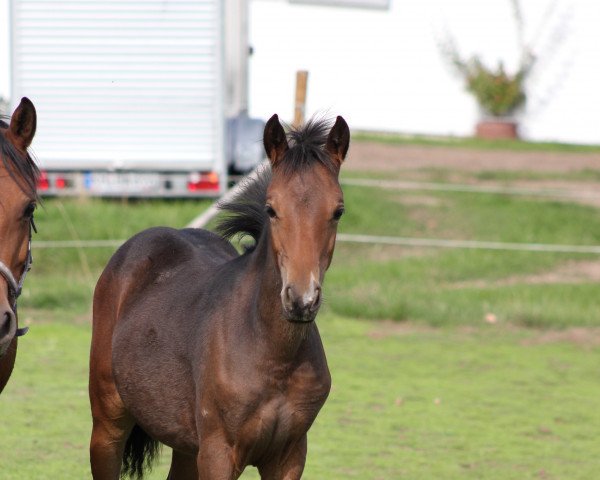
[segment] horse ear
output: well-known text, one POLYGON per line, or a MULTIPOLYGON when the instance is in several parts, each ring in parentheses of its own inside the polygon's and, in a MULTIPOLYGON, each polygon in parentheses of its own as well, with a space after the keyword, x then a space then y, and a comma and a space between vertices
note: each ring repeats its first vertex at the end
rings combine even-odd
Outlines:
POLYGON ((17 148, 24 151, 30 146, 36 131, 37 117, 35 108, 32 102, 28 98, 23 97, 20 103, 14 112, 11 118, 9 129, 12 140, 14 141, 17 148))
POLYGON ((327 139, 326 146, 327 151, 331 154, 334 160, 340 166, 345 158, 349 147, 350 137, 350 133, 349 128, 345 120, 340 116, 338 116, 335 123, 330 132, 327 139))
POLYGON ((266 153, 270 161, 272 166, 277 165, 281 160, 283 156, 288 149, 287 137, 283 128, 279 121, 277 114, 274 114, 267 123, 264 130, 263 142, 266 153))

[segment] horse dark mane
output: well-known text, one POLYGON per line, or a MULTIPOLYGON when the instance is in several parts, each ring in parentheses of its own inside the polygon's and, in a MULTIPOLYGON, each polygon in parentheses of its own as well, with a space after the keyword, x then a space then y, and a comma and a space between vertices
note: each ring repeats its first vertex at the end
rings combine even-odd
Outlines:
MULTIPOLYGON (((37 190, 37 184, 40 173, 38 168, 29 153, 27 153, 24 162, 22 155, 17 151, 13 145, 0 134, 0 156, 6 169, 22 191, 28 195, 38 199, 37 190)), ((3 116, 0 119, 0 127, 5 129, 10 127, 3 119, 9 119, 3 116)))
POLYGON ((266 195, 267 189, 271 179, 271 167, 265 166, 255 179, 250 179, 244 180, 241 192, 232 199, 228 201, 220 202, 218 208, 225 213, 216 226, 216 230, 220 235, 229 240, 236 235, 249 236, 257 243, 263 231, 268 220, 268 216, 265 211, 266 195))
MULTIPOLYGON (((236 235, 249 236, 257 243, 268 222, 268 216, 265 210, 266 196, 267 189, 271 179, 271 169, 268 167, 263 169, 255 180, 246 180, 241 192, 231 200, 219 203, 219 209, 227 214, 217 223, 216 231, 225 238, 230 239, 236 235)), ((333 172, 337 172, 338 168, 325 148, 328 133, 331 127, 331 121, 321 118, 317 119, 313 118, 300 128, 288 128, 287 136, 289 147, 279 164, 275 168, 280 168, 286 176, 305 169, 316 163, 320 163, 333 172)))

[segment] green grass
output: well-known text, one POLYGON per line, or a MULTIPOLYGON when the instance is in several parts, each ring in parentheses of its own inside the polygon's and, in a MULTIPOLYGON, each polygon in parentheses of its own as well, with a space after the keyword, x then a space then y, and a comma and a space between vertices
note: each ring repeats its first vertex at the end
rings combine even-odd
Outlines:
MULTIPOLYGON (((160 200, 129 201, 117 200, 52 198, 44 200, 35 217, 39 233, 34 236, 34 250, 36 240, 123 240, 142 230, 152 226, 164 225, 179 228, 183 227, 209 205, 209 200, 174 200, 170 201, 160 200)), ((36 251, 36 271, 43 274, 53 271, 67 263, 80 263, 79 251, 73 249, 58 249, 49 251, 43 250, 36 251)), ((103 267, 106 260, 106 253, 101 249, 88 249, 84 252, 90 268, 103 267)))
POLYGON ((564 262, 564 255, 536 253, 469 251, 428 251, 416 256, 409 256, 396 260, 357 262, 353 265, 344 265, 342 256, 357 254, 348 247, 339 248, 338 258, 327 278, 326 299, 333 310, 341 314, 359 318, 372 319, 385 318, 401 321, 410 320, 436 326, 459 325, 477 325, 483 322, 485 316, 492 312, 501 321, 520 325, 550 328, 562 328, 574 325, 600 326, 600 303, 597 284, 585 281, 575 284, 528 284, 526 275, 543 272, 564 262), (511 283, 503 286, 501 279, 512 278, 511 283))
POLYGON ((424 236, 514 242, 565 243, 572 244, 600 243, 600 219, 594 207, 544 199, 492 194, 417 192, 395 191, 349 186, 344 188, 347 209, 340 226, 340 231, 351 233, 367 233, 377 235, 424 236))
POLYGON ((492 140, 470 137, 452 137, 417 135, 407 135, 388 133, 362 132, 355 132, 352 137, 354 141, 372 141, 397 145, 411 145, 431 147, 456 148, 463 148, 483 150, 529 151, 569 153, 600 153, 600 145, 571 144, 555 142, 533 142, 529 141, 504 139, 492 140))
MULTIPOLYGON (((600 361, 600 348, 564 342, 540 344, 538 334, 529 330, 514 330, 491 326, 474 330, 401 328, 396 331, 393 325, 358 321, 324 312, 318 319, 333 376, 333 392, 309 434, 309 452, 305 479, 394 479, 398 478, 491 479, 566 478, 573 480, 595 478, 600 465, 596 452, 600 413, 596 403, 600 393, 596 367, 600 361)), ((87 449, 91 424, 86 390, 89 326, 59 322, 37 325, 20 341, 17 367, 10 382, 0 398, 0 445, 3 480, 89 478, 87 449)), ((149 479, 165 478, 170 454, 165 448, 161 461, 149 479)), ((251 469, 243 478, 257 478, 251 469)))
MULTIPOLYGON (((392 247, 339 243, 324 289, 326 304, 318 320, 334 380, 332 394, 309 434, 309 452, 305 479, 462 479, 595 478, 600 468, 597 439, 600 423, 598 365, 600 361, 600 300, 598 285, 584 278, 577 282, 532 282, 530 278, 561 269, 567 264, 600 261, 597 255, 563 254, 392 247), (574 327, 581 329, 584 342, 565 341, 574 327), (549 330, 562 341, 542 341, 549 330), (499 321, 491 326, 483 319, 493 313, 499 321)), ((53 200, 35 215, 40 233, 34 237, 34 263, 20 305, 21 317, 32 329, 20 342, 16 370, 0 400, 0 477, 4 479, 89 479, 87 447, 91 425, 87 395, 87 368, 90 333, 90 300, 95 281, 114 248, 84 249, 35 249, 37 240, 124 239, 151 225, 183 226, 208 204, 199 202, 129 202, 71 199, 53 200)), ((346 210, 339 229, 346 233, 565 244, 600 244, 600 217, 595 207, 545 199, 457 193, 397 192, 347 186, 345 190, 346 210)), ((149 479, 165 478, 169 460, 168 448, 149 479)), ((432 172, 446 181, 454 179, 452 172, 432 172)), ((254 479, 257 475, 250 470, 243 478, 254 479)))
MULTIPOLYGON (((392 255, 392 247, 339 245, 327 280, 327 300, 332 309, 339 314, 368 319, 412 320, 433 325, 464 324, 478 325, 487 313, 493 313, 503 321, 527 326, 564 328, 569 325, 600 325, 600 298, 597 294, 597 286, 584 280, 574 285, 528 284, 527 277, 556 269, 568 262, 599 260, 597 255, 570 253, 553 253, 508 251, 424 249, 417 250, 403 249, 402 254, 392 255)), ((432 238, 471 239, 488 241, 582 245, 600 245, 600 217, 595 207, 548 200, 485 194, 394 192, 355 187, 345 187, 347 212, 341 224, 341 232, 432 238)))
MULTIPOLYGON (((495 313, 504 321, 531 326, 562 327, 573 324, 600 325, 600 298, 595 294, 594 285, 585 282, 569 286, 516 284, 500 286, 493 283, 504 279, 543 273, 567 262, 599 259, 596 255, 489 251, 483 250, 417 250, 418 255, 395 254, 391 247, 361 247, 340 244, 327 281, 326 299, 333 310, 340 314, 359 318, 409 320, 438 325, 450 323, 478 324, 487 313, 495 313), (475 287, 456 288, 457 282, 489 282, 475 287)), ((545 199, 486 194, 378 191, 371 188, 345 186, 346 212, 340 226, 340 232, 414 237, 582 245, 600 245, 600 217, 595 207, 545 199)), ((134 202, 127 205, 117 201, 83 200, 49 200, 37 217, 39 232, 35 240, 62 239, 124 239, 149 226, 164 224, 183 226, 207 204, 196 202, 134 202)), ((36 249, 34 241, 34 268, 25 286, 22 305, 33 312, 24 319, 33 322, 38 311, 56 320, 73 312, 82 319, 89 317, 90 303, 95 281, 115 248, 78 249, 36 249)))
POLYGON ((75 325, 63 323, 43 324, 38 321, 28 334, 19 341, 17 362, 9 383, 0 397, 0 410, 2 414, 0 425, 0 450, 2 454, 2 478, 20 480, 31 479, 90 478, 86 472, 86 453, 91 425, 87 397, 87 360, 89 353, 90 325, 75 325))
POLYGON ((163 200, 129 201, 116 200, 54 198, 45 200, 35 216, 38 233, 34 235, 32 244, 34 260, 32 273, 28 276, 20 303, 26 308, 41 311, 55 320, 67 314, 85 315, 89 313, 93 289, 97 279, 108 260, 117 247, 87 248, 68 248, 50 249, 36 248, 36 241, 77 240, 125 240, 142 230, 154 226, 163 225, 182 228, 211 203, 207 200, 163 200))

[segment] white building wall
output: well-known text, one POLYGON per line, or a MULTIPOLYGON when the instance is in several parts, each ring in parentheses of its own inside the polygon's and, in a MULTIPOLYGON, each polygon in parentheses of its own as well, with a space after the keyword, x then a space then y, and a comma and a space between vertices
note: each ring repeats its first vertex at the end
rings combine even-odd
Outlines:
MULTIPOLYGON (((507 68, 515 68, 518 58, 516 35, 509 0, 490 0, 483 2, 472 0, 390 0, 390 10, 376 10, 292 4, 285 0, 251 0, 250 19, 250 42, 255 51, 250 64, 250 115, 266 118, 276 111, 285 119, 292 119, 295 77, 296 70, 309 70, 307 113, 322 111, 344 115, 353 128, 433 134, 471 135, 479 114, 474 100, 464 90, 459 78, 453 75, 440 56, 436 40, 446 27, 453 35, 464 54, 480 53, 493 65, 498 57, 505 59, 507 68)), ((521 133, 528 139, 588 143, 600 143, 600 129, 597 125, 600 100, 600 2, 588 0, 559 0, 540 31, 544 16, 553 0, 524 0, 525 40, 553 54, 543 57, 537 74, 531 78, 528 106, 521 118, 521 133), (552 31, 559 36, 555 42, 545 33, 552 31)))
MULTIPOLYGON (((288 120, 292 120, 295 76, 296 69, 309 69, 308 114, 320 111, 345 115, 353 128, 435 134, 470 135, 478 115, 476 104, 442 62, 435 43, 435 36, 447 26, 465 53, 480 53, 493 62, 498 51, 513 67, 516 60, 515 34, 508 0, 390 0, 390 10, 372 10, 291 4, 286 0, 248 0, 250 39, 254 54, 250 61, 249 92, 250 115, 267 119, 275 111, 288 120)), ((600 107, 600 2, 593 0, 556 0, 557 8, 549 26, 562 17, 568 33, 532 80, 527 109, 522 118, 521 132, 529 139, 587 143, 600 143, 598 120, 600 107)), ((0 95, 9 96, 7 0, 0 0, 0 95)), ((521 0, 524 10, 527 40, 535 38, 544 13, 553 0, 521 0)), ((540 45, 550 45, 551 41, 542 35, 540 45)))

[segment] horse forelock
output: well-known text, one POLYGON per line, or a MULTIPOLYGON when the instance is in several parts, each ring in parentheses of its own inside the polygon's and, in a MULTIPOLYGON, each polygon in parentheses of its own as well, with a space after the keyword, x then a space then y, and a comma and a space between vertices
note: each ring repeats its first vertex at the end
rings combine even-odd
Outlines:
POLYGON ((288 176, 308 168, 316 163, 320 163, 333 173, 337 173, 338 168, 339 168, 325 148, 328 134, 331 128, 331 121, 326 118, 313 117, 300 127, 290 127, 287 133, 289 148, 285 153, 281 161, 276 168, 281 169, 284 175, 288 176))

